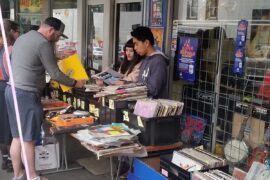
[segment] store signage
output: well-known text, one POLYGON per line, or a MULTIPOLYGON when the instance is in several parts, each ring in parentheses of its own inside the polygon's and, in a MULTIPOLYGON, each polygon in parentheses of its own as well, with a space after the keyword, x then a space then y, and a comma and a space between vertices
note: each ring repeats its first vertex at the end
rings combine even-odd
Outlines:
POLYGON ((177 52, 178 65, 179 71, 179 78, 188 81, 194 81, 195 79, 195 75, 196 57, 198 45, 198 40, 197 38, 189 37, 180 37, 179 46, 178 45, 179 48, 177 52))

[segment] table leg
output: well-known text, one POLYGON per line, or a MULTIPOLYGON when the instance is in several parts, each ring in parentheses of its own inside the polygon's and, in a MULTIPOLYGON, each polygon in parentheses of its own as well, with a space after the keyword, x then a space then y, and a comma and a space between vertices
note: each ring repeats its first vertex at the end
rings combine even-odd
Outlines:
POLYGON ((114 180, 113 171, 113 160, 111 155, 110 160, 110 166, 111 176, 111 180, 114 180))
POLYGON ((61 159, 60 166, 61 164, 60 168, 55 169, 57 170, 51 171, 41 172, 40 174, 44 175, 48 174, 52 174, 62 172, 70 171, 75 170, 81 169, 84 167, 78 166, 80 167, 68 168, 67 156, 66 147, 66 134, 65 134, 60 135, 62 136, 62 144, 61 159))

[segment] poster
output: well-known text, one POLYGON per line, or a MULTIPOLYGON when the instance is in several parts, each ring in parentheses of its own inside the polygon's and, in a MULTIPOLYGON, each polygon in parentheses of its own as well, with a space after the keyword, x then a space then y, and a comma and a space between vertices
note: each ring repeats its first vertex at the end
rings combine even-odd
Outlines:
POLYGON ((42 0, 22 0, 18 1, 21 3, 19 5, 20 9, 20 13, 41 13, 41 10, 42 0))
POLYGON ((163 47, 162 49, 163 45, 163 28, 151 28, 151 30, 153 34, 155 43, 154 46, 157 50, 162 51, 163 47))
POLYGON ((163 24, 163 8, 162 8, 164 5, 163 0, 151 0, 150 3, 151 3, 150 6, 151 10, 150 19, 150 26, 162 26, 163 24))
POLYGON ((177 54, 178 63, 179 73, 179 78, 188 81, 192 81, 192 83, 195 79, 195 75, 196 57, 198 45, 198 40, 197 38, 187 37, 180 37, 179 46, 178 45, 179 48, 177 54))

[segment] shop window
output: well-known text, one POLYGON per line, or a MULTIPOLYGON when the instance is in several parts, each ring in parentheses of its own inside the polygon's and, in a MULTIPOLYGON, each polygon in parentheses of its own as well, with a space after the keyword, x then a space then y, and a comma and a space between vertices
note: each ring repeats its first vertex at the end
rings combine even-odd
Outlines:
POLYGON ((197 19, 198 17, 198 0, 188 0, 187 9, 187 19, 197 19))
POLYGON ((217 19, 218 9, 218 0, 207 0, 206 5, 206 20, 215 19, 217 19))
POLYGON ((117 21, 116 28, 117 26, 116 33, 115 56, 115 60, 114 65, 115 69, 118 69, 120 65, 124 58, 124 46, 127 41, 131 38, 130 31, 131 33, 132 29, 142 24, 142 3, 140 2, 132 2, 130 3, 121 3, 117 4, 117 8, 116 9, 117 12, 116 23, 117 21))
POLYGON ((33 1, 29 0, 21 0, 19 1, 14 1, 18 3, 17 4, 18 10, 17 8, 16 20, 19 22, 20 28, 21 33, 25 33, 33 29, 37 29, 37 28, 41 23, 42 19, 46 18, 47 15, 48 17, 49 11, 47 4, 48 2, 44 0, 37 0, 33 1))
POLYGON ((104 4, 100 4, 96 5, 89 5, 88 8, 88 25, 87 36, 88 40, 87 50, 88 58, 86 66, 89 67, 93 68, 95 70, 101 71, 102 67, 103 53, 103 39, 104 41, 103 32, 104 8, 104 4))
POLYGON ((77 52, 77 0, 56 0, 52 1, 52 13, 53 17, 55 17, 61 20, 65 25, 65 29, 64 34, 68 36, 67 40, 61 37, 59 41, 56 44, 56 53, 58 58, 63 58, 73 54, 77 52))

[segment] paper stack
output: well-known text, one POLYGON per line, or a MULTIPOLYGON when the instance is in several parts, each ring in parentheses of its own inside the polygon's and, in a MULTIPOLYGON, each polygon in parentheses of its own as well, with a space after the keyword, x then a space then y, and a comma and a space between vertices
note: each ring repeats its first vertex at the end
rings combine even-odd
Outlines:
POLYGON ((137 156, 145 156, 147 153, 141 145, 137 143, 137 136, 141 131, 128 128, 125 124, 121 123, 111 123, 113 124, 103 125, 93 126, 88 129, 79 131, 75 134, 72 135, 77 139, 89 150, 97 154, 98 158, 102 156, 121 154, 133 154, 137 156))

